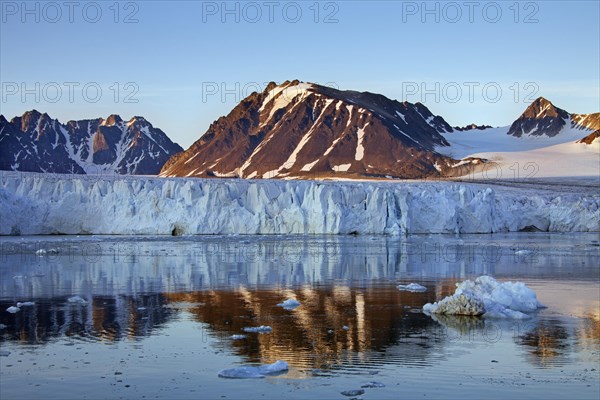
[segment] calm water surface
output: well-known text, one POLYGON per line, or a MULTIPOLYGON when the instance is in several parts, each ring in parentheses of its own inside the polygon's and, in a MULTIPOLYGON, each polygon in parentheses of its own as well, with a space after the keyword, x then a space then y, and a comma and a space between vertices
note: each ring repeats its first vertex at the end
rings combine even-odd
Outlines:
POLYGON ((455 398, 469 396, 492 398, 600 398, 600 300, 599 235, 523 233, 505 235, 377 237, 180 237, 176 238, 66 237, 25 237, 1 238, 0 268, 0 399, 163 398, 345 398, 340 392, 359 389, 372 380, 386 387, 365 388, 361 398, 455 398), (454 317, 432 318, 420 312, 422 305, 453 293, 455 283, 486 274, 501 280, 520 280, 532 287, 546 307, 525 321, 497 321, 454 317), (217 375, 221 369, 270 363, 284 359, 291 366, 287 374, 252 380, 221 379, 217 375), (428 287, 425 293, 399 292, 396 285, 412 281, 428 287), (232 339, 232 335, 244 334, 243 327, 272 326, 272 333, 247 333, 244 339, 232 339), (302 305, 291 312, 276 305, 287 298, 297 299, 302 305), (25 300, 36 303, 12 314, 4 310, 25 300), (67 301, 79 295, 86 303, 67 301))

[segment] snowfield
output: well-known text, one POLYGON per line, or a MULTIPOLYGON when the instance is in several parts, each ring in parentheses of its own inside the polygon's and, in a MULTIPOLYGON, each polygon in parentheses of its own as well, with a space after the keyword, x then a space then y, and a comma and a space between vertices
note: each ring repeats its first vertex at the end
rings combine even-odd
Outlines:
POLYGON ((11 172, 2 174, 0 186, 0 235, 58 234, 142 234, 146 235, 197 234, 342 234, 473 233, 511 232, 526 229, 563 232, 600 230, 600 195, 597 191, 597 179, 587 186, 547 185, 501 185, 494 182, 470 183, 443 181, 345 182, 129 177, 104 180, 92 177, 67 175, 53 175, 46 177, 36 174, 11 172))
POLYGON ((444 136, 452 146, 448 147, 437 146, 436 150, 442 154, 460 159, 470 157, 487 159, 495 163, 477 173, 471 173, 476 178, 510 179, 531 177, 540 178, 554 177, 599 176, 600 172, 600 140, 595 140, 592 144, 576 143, 592 131, 570 127, 570 120, 567 125, 558 135, 551 137, 545 135, 539 136, 526 136, 518 138, 507 134, 510 127, 489 128, 484 130, 456 131, 444 136))

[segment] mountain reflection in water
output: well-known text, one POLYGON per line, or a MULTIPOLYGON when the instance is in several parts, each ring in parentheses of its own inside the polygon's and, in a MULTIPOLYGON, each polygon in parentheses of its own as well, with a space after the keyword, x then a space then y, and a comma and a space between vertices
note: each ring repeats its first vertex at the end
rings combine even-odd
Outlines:
MULTIPOLYGON (((438 300, 452 293, 457 282, 483 274, 489 274, 501 279, 541 281, 549 276, 566 284, 593 279, 597 250, 582 247, 579 252, 569 252, 569 265, 558 253, 540 251, 536 263, 515 258, 514 251, 520 240, 493 242, 500 256, 491 261, 483 250, 492 248, 479 237, 471 242, 473 255, 460 260, 445 258, 434 249, 469 245, 468 239, 447 239, 441 243, 424 243, 428 238, 404 238, 415 248, 428 250, 407 252, 406 244, 395 238, 325 238, 282 240, 272 238, 249 241, 227 237, 168 242, 155 240, 76 242, 57 239, 35 244, 11 242, 0 263, 0 323, 7 326, 0 331, 0 343, 9 341, 40 346, 56 339, 108 343, 124 340, 143 340, 176 325, 179 318, 188 318, 198 323, 198 339, 241 356, 249 362, 269 363, 279 359, 287 360, 298 369, 315 374, 326 374, 342 365, 373 369, 382 364, 427 366, 452 356, 449 344, 464 343, 465 347, 478 343, 513 342, 522 349, 527 362, 539 368, 567 363, 573 351, 596 351, 600 343, 599 304, 592 299, 587 306, 577 308, 576 319, 541 313, 525 321, 490 321, 474 318, 439 316, 432 318, 419 312, 423 304, 438 300), (422 293, 401 292, 395 285, 414 281, 425 285, 428 290, 422 293), (246 339, 232 340, 231 335, 244 334, 243 327, 272 326, 270 334, 246 333, 246 339), (39 245, 59 249, 54 259, 34 256, 39 245), (298 300, 302 305, 291 312, 276 305, 289 297, 298 300), (19 301, 34 301, 35 305, 23 308, 14 315, 3 311, 19 301), (100 251, 91 258, 80 249, 92 245, 100 251), (69 303, 68 297, 81 295, 87 303, 69 303), (243 252, 246 260, 238 259, 243 252)), ((573 245, 565 239, 560 243, 565 249, 573 245)))

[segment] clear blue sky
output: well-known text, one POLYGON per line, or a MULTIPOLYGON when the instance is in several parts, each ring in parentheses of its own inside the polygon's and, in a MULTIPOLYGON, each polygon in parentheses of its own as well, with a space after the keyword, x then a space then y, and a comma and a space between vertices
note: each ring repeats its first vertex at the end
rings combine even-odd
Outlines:
POLYGON ((340 1, 336 2, 290 1, 227 2, 228 14, 222 2, 180 1, 152 1, 120 2, 116 8, 113 1, 79 2, 72 8, 64 2, 28 2, 26 11, 20 1, 2 1, 2 18, 0 28, 0 79, 2 86, 1 112, 9 119, 33 107, 61 120, 101 117, 116 113, 125 118, 141 114, 186 148, 205 132, 211 122, 225 114, 248 92, 271 81, 281 82, 288 79, 325 83, 344 89, 377 92, 394 99, 424 102, 434 113, 442 115, 452 126, 474 122, 497 126, 510 124, 534 97, 544 96, 566 111, 584 113, 600 111, 600 10, 598 1, 470 2, 427 2, 424 10, 422 1, 340 1), (221 87, 233 91, 222 99, 221 87), (138 103, 124 102, 127 93, 138 103), (95 95, 96 84, 102 88, 102 96, 95 95), (31 90, 22 102, 22 88, 31 90), (82 86, 88 85, 86 98, 82 86), (69 84, 73 90, 71 103, 69 84), (59 89, 62 97, 56 101, 59 89))

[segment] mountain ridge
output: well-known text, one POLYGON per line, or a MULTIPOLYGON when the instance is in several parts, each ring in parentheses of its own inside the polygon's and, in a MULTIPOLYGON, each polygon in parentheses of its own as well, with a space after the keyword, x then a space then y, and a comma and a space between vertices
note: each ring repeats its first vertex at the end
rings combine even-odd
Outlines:
POLYGON ((171 141, 163 131, 155 127, 143 117, 136 116, 125 122, 118 114, 112 114, 105 119, 99 118, 68 121, 64 124, 48 115, 34 109, 12 118, 9 122, 4 116, 0 116, 0 169, 39 172, 68 173, 82 174, 103 172, 121 174, 156 175, 169 157, 183 150, 179 145, 171 141))

